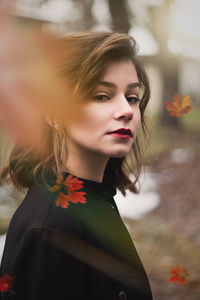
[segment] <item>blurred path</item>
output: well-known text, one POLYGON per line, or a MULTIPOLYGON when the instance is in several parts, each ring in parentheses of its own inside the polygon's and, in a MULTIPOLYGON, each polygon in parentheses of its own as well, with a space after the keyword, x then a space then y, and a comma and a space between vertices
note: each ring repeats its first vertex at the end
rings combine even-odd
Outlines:
POLYGON ((133 194, 132 192, 128 191, 126 197, 123 196, 120 191, 117 191, 117 193, 114 198, 119 210, 121 215, 123 218, 136 219, 141 219, 147 214, 153 211, 159 204, 160 200, 159 195, 156 190, 157 190, 157 185, 158 179, 157 181, 158 174, 154 173, 152 173, 148 167, 145 167, 145 171, 143 175, 142 175, 140 179, 141 185, 141 192, 138 194, 133 194))

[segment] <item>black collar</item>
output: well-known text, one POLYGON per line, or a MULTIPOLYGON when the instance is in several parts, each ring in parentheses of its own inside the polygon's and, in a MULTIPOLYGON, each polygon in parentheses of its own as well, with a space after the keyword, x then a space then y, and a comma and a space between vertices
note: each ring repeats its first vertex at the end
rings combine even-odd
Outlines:
POLYGON ((102 181, 103 182, 99 182, 84 178, 76 176, 68 172, 65 172, 64 175, 65 179, 70 174, 76 177, 81 181, 83 182, 83 186, 90 188, 95 191, 99 193, 104 195, 107 198, 112 198, 115 194, 116 196, 116 187, 113 185, 109 183, 102 181))

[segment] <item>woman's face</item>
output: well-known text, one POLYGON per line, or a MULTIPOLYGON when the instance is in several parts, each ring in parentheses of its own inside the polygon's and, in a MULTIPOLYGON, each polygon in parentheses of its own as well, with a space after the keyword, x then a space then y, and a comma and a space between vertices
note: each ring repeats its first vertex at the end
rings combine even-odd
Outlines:
POLYGON ((91 99, 80 107, 75 117, 68 125, 68 128, 70 132, 70 144, 73 150, 78 151, 82 149, 96 152, 107 157, 124 157, 130 150, 136 136, 141 120, 141 116, 139 106, 139 82, 136 70, 133 64, 130 60, 126 59, 110 63, 107 68, 103 77, 97 86, 91 99), (116 133, 109 133, 123 128, 130 131, 124 134, 116 133))

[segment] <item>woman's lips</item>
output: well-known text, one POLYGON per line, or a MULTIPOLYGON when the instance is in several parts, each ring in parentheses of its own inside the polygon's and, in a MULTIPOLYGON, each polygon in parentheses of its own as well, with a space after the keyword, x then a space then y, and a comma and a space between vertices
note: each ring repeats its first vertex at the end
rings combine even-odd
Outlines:
POLYGON ((109 135, 111 135, 117 138, 119 138, 128 139, 132 137, 128 134, 119 133, 113 132, 114 133, 109 133, 109 135))

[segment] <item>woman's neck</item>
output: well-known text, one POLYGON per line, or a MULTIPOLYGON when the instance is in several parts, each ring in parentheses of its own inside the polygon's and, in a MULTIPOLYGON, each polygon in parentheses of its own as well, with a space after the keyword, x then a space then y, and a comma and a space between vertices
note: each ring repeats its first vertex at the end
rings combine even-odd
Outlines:
POLYGON ((84 148, 78 148, 78 149, 74 146, 70 145, 70 147, 68 153, 68 160, 66 165, 67 169, 68 172, 78 177, 87 179, 99 182, 102 182, 104 173, 109 157, 106 156, 84 148))

